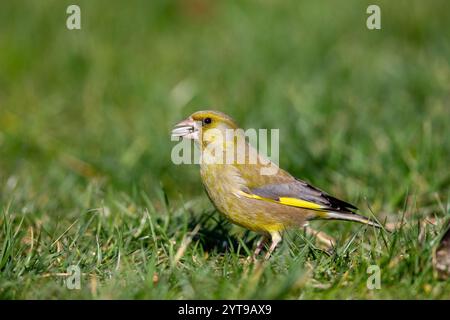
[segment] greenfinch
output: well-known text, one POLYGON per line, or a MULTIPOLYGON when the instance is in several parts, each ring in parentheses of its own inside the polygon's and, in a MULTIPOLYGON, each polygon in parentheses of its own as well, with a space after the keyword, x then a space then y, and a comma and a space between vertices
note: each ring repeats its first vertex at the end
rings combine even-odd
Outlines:
POLYGON ((222 112, 206 110, 196 112, 175 126, 172 132, 172 137, 181 137, 187 139, 193 139, 201 150, 200 168, 201 180, 211 201, 217 209, 221 213, 231 222, 262 235, 254 253, 254 258, 259 254, 267 239, 271 239, 271 244, 265 257, 268 258, 281 240, 283 231, 295 227, 305 227, 310 220, 321 219, 329 219, 354 221, 380 228, 378 223, 356 213, 357 208, 349 203, 334 197, 308 183, 294 177, 263 156, 244 139, 242 139, 243 132, 232 118, 222 112), (270 168, 277 170, 264 174, 263 169, 270 168), (252 156, 256 161, 251 162, 252 156))

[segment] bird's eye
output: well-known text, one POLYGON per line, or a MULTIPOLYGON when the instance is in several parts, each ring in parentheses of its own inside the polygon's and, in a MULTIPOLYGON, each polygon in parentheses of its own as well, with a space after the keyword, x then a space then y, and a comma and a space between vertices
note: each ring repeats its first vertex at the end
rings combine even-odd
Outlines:
POLYGON ((204 119, 204 124, 210 124, 212 121, 213 120, 209 117, 208 117, 204 119))

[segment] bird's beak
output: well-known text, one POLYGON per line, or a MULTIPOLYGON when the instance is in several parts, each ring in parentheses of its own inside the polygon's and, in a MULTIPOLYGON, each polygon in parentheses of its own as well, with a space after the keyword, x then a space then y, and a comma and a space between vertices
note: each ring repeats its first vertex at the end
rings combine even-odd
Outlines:
POLYGON ((194 139, 194 140, 198 139, 198 129, 199 127, 196 121, 195 121, 190 117, 186 119, 177 124, 173 129, 171 134, 172 138, 176 138, 181 137, 189 139, 194 139))

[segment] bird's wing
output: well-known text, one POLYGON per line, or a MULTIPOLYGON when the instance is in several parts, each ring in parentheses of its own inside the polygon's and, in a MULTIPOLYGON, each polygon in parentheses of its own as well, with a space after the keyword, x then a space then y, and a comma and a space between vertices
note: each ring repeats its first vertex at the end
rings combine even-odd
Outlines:
POLYGON ((240 194, 245 197, 273 202, 289 206, 320 211, 329 211, 343 213, 354 213, 353 210, 357 210, 357 208, 351 204, 333 197, 321 190, 305 182, 298 179, 296 179, 290 182, 270 184, 246 190, 242 190, 240 194))

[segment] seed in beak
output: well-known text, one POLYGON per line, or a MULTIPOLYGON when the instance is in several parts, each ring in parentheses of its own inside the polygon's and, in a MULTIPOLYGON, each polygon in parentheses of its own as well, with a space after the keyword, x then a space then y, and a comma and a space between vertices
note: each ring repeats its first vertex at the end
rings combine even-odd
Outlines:
POLYGON ((171 135, 173 136, 171 137, 182 137, 191 133, 194 132, 194 127, 190 125, 177 125, 172 131, 171 135))

